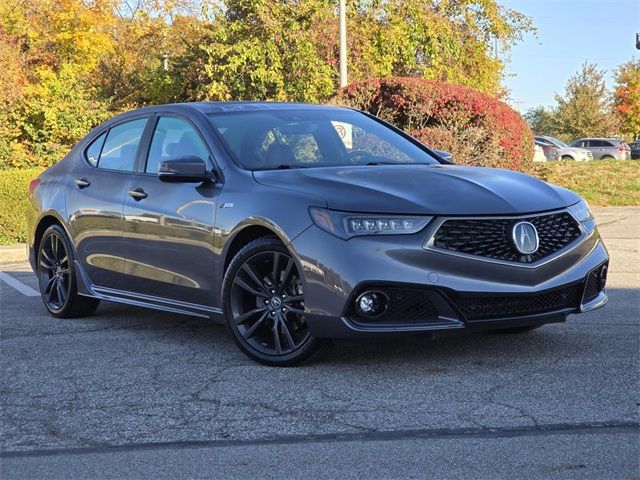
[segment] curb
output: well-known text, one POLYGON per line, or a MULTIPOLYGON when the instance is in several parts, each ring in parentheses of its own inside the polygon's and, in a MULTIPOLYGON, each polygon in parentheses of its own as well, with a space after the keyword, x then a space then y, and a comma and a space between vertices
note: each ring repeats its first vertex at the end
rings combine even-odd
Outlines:
POLYGON ((26 244, 13 244, 15 245, 0 246, 0 265, 15 263, 26 262, 27 260, 27 249, 26 244))

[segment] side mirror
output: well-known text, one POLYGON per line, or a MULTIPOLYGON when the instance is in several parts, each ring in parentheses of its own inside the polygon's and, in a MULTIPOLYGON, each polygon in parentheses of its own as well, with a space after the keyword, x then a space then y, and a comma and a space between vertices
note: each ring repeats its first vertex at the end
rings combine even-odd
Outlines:
POLYGON ((445 160, 449 162, 453 163, 453 154, 449 152, 440 150, 433 150, 435 153, 445 160))
POLYGON ((205 181, 215 181, 215 175, 207 170, 207 165, 204 160, 196 156, 184 156, 179 158, 162 161, 159 165, 158 172, 159 179, 164 182, 173 183, 197 183, 205 181))

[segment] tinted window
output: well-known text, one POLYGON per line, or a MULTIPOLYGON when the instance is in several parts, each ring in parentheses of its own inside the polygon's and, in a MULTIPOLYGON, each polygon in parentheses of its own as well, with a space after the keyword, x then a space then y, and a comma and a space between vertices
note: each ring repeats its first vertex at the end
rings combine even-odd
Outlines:
POLYGON ((269 110, 219 113, 209 115, 210 120, 220 133, 236 159, 241 165, 250 170, 271 169, 282 167, 318 167, 346 165, 392 163, 397 164, 434 164, 438 162, 425 151, 396 132, 365 115, 356 111, 333 109, 269 110))
POLYGON ((106 133, 103 133, 90 144, 86 151, 86 157, 89 162, 92 166, 97 166, 100 153, 106 137, 106 133))
POLYGON ((135 163, 136 152, 146 124, 147 118, 135 120, 121 124, 110 129, 103 147, 98 164, 100 168, 128 171, 133 171, 135 163))
POLYGON ((603 147, 614 147, 616 146, 612 143, 607 141, 601 141, 603 147))
POLYGON ((188 121, 182 119, 170 117, 161 117, 158 122, 155 129, 149 152, 145 171, 151 173, 156 173, 160 162, 164 160, 180 158, 186 156, 196 156, 208 162, 209 153, 204 143, 195 129, 188 121))

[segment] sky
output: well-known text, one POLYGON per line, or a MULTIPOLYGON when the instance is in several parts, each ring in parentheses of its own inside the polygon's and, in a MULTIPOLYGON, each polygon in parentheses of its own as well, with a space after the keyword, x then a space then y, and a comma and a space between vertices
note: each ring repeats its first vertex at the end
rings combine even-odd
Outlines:
POLYGON ((634 57, 640 58, 640 50, 635 49, 635 34, 640 32, 640 0, 501 0, 501 4, 531 17, 538 31, 536 36, 529 34, 511 50, 507 71, 509 75, 505 83, 510 92, 510 104, 522 113, 533 107, 555 105, 554 93, 562 93, 569 77, 578 71, 584 62, 597 63, 600 69, 607 70, 607 84, 610 89, 613 85, 612 70, 634 57))

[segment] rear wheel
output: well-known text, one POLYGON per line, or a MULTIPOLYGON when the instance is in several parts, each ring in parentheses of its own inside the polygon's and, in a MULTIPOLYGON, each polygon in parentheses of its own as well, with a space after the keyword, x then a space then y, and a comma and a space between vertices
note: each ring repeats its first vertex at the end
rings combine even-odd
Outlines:
POLYGON ((232 261, 225 276, 223 294, 227 325, 234 341, 241 351, 254 360, 264 364, 276 366, 288 366, 297 364, 305 360, 319 348, 323 341, 312 337, 304 317, 305 312, 303 287, 299 273, 294 260, 282 243, 276 237, 264 237, 251 242, 238 252, 232 261))
POLYGON ((58 225, 52 225, 44 233, 38 247, 37 268, 37 273, 41 295, 46 308, 53 316, 61 318, 71 318, 89 315, 95 311, 99 304, 99 300, 77 294, 73 253, 70 242, 62 228, 58 225))
POLYGON ((605 155, 601 157, 601 160, 615 160, 615 158, 613 156, 609 155, 605 155))

